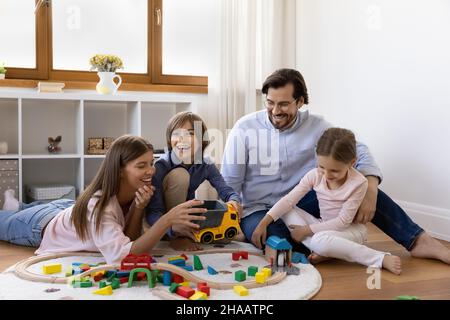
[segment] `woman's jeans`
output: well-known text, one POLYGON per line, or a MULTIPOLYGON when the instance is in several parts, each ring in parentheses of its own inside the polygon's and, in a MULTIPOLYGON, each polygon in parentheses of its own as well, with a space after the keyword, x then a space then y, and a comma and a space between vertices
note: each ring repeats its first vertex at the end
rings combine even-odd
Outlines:
POLYGON ((42 232, 45 227, 58 213, 74 204, 75 200, 65 199, 60 199, 48 203, 44 203, 39 201, 28 204, 20 203, 19 211, 4 211, 0 210, 0 240, 6 241, 14 244, 26 246, 37 247, 40 245, 42 238, 42 232))

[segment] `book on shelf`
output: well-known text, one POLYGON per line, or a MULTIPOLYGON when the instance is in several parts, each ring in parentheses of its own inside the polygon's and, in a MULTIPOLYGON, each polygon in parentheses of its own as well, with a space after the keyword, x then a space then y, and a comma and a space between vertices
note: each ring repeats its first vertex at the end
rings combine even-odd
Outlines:
POLYGON ((38 82, 38 84, 37 88, 38 92, 43 92, 58 93, 63 92, 62 88, 63 89, 65 85, 65 83, 53 82, 38 82))

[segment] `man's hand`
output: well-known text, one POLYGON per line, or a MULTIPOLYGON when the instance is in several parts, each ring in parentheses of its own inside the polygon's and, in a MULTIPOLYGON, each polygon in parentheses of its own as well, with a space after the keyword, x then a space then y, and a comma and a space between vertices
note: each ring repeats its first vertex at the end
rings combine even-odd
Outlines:
POLYGON ((289 227, 291 234, 292 239, 296 241, 296 242, 300 242, 304 240, 307 237, 312 235, 313 233, 309 226, 307 225, 304 226, 300 225, 289 225, 289 227))
POLYGON ((378 183, 379 181, 377 177, 371 176, 367 177, 369 185, 365 196, 353 221, 354 223, 365 224, 371 221, 375 214, 377 202, 378 188, 378 183))

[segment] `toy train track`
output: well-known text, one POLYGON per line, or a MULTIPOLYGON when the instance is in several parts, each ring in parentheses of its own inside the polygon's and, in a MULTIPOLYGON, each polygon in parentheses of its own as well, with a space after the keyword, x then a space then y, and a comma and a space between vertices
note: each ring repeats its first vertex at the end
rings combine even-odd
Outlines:
MULTIPOLYGON (((80 256, 101 257, 99 253, 77 252, 65 252, 60 253, 31 257, 27 259, 23 260, 16 264, 14 272, 19 278, 30 281, 62 284, 69 283, 76 277, 84 277, 103 270, 115 270, 120 268, 120 265, 102 265, 91 269, 75 276, 63 277, 59 277, 37 274, 28 270, 29 267, 37 263, 53 259, 71 256, 80 256)), ((207 281, 209 286, 212 288, 221 290, 232 289, 236 282, 217 282, 203 279, 195 275, 184 269, 174 265, 165 263, 151 263, 152 269, 156 269, 173 272, 181 276, 190 282, 198 283, 207 281)), ((267 279, 265 283, 258 283, 255 281, 249 281, 238 283, 248 288, 257 288, 276 284, 282 281, 287 276, 286 272, 277 272, 267 279)), ((233 253, 238 250, 233 249, 212 249, 194 252, 197 255, 223 253, 233 253)), ((151 253, 155 255, 161 254, 166 255, 176 254, 176 252, 167 250, 153 250, 151 253)), ((254 252, 248 252, 251 255, 263 257, 261 254, 254 252)))

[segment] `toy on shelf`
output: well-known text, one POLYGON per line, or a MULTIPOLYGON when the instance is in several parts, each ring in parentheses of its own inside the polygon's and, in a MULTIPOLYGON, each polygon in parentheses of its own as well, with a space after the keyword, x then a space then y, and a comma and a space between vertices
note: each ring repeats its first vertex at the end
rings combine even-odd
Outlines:
POLYGON ((194 233, 194 236, 197 241, 205 244, 209 244, 216 240, 226 239, 231 240, 240 232, 239 220, 237 212, 232 205, 223 203, 216 200, 205 200, 203 205, 194 207, 205 208, 209 211, 203 214, 196 214, 206 216, 206 220, 202 221, 195 221, 200 227, 198 231, 194 233))
POLYGON ((266 240, 265 253, 265 257, 271 264, 272 271, 277 272, 275 271, 287 272, 288 275, 297 275, 300 273, 300 269, 292 265, 291 260, 292 251, 292 247, 290 243, 286 239, 282 239, 277 236, 271 236, 266 240))
POLYGON ((61 152, 61 147, 58 145, 60 144, 62 140, 62 136, 60 135, 55 138, 49 137, 48 138, 48 142, 49 144, 47 148, 48 152, 54 154, 61 152))
POLYGON ((89 138, 88 141, 88 145, 87 154, 92 155, 102 155, 106 154, 111 145, 114 140, 114 138, 110 137, 98 137, 94 138, 89 138))

